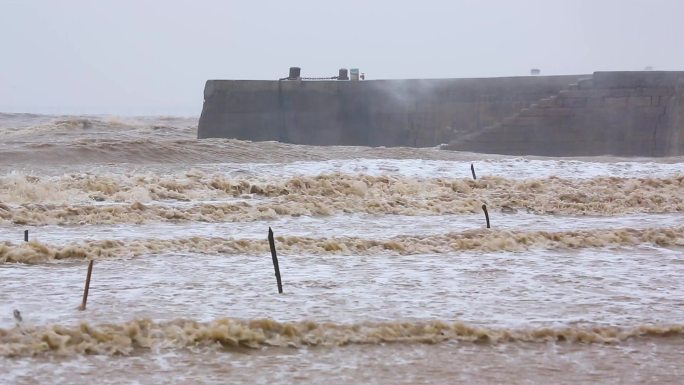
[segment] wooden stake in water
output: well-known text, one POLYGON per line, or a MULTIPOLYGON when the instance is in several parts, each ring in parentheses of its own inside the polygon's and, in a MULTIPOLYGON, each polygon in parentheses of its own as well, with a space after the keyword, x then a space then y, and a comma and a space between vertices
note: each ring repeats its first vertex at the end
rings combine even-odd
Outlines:
POLYGON ((90 260, 88 267, 87 275, 85 285, 82 303, 79 309, 81 310, 85 310, 86 309, 86 305, 89 289, 94 260, 90 260))
POLYGON ((281 278, 277 256, 272 229, 269 227, 268 239, 270 248, 277 281, 278 288, 278 292, 282 294, 283 292, 281 278))
POLYGON ((488 213, 487 208, 485 204, 483 204, 482 207, 483 210, 485 215, 487 228, 490 228, 490 222, 488 213))
POLYGON ((25 230, 24 233, 24 241, 27 242, 29 241, 29 230, 25 230))
POLYGON ((473 179, 475 180, 477 179, 476 174, 474 168, 474 166, 471 162, 471 171, 473 179))

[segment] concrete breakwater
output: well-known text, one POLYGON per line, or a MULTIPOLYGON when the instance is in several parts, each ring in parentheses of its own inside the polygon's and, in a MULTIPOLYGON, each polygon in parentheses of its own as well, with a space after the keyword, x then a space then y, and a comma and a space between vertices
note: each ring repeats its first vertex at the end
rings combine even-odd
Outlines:
POLYGON ((639 72, 597 72, 592 75, 542 76, 471 79, 433 79, 349 81, 255 81, 209 80, 205 85, 204 104, 198 131, 198 138, 224 137, 258 141, 273 140, 297 144, 429 147, 444 144, 447 149, 488 153, 524 155, 573 156, 591 155, 668 156, 684 154, 684 72, 643 71, 639 72))

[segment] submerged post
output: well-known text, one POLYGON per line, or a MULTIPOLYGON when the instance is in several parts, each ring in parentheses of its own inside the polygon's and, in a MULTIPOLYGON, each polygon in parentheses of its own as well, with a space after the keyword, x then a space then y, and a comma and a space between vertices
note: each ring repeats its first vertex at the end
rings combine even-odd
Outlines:
POLYGON ((474 166, 471 162, 471 171, 473 179, 475 180, 477 179, 476 174, 474 168, 474 166))
POLYGON ((283 293, 278 261, 276 251, 273 234, 272 229, 269 227, 268 239, 274 267, 277 281, 278 288, 278 292, 282 294, 283 293))
POLYGON ((485 215, 487 228, 490 228, 490 222, 488 213, 487 208, 485 204, 483 204, 482 207, 483 210, 485 215))
POLYGON ((85 285, 82 303, 79 309, 81 310, 85 310, 86 309, 86 305, 89 289, 94 260, 90 260, 88 267, 87 275, 85 285))
POLYGON ((25 230, 24 233, 24 241, 27 242, 29 241, 29 230, 25 230))

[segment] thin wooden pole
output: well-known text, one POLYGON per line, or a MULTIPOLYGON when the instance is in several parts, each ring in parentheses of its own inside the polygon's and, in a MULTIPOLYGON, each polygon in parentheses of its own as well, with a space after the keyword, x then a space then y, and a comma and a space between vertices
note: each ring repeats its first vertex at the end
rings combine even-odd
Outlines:
POLYGON ((473 179, 475 180, 477 179, 474 167, 474 166, 471 162, 471 171, 473 179))
POLYGON ((90 260, 88 267, 87 275, 85 285, 83 297, 81 307, 80 305, 80 310, 84 310, 86 309, 86 305, 89 289, 94 260, 90 260))
POLYGON ((24 241, 27 242, 29 241, 29 230, 25 230, 24 233, 24 241))
POLYGON ((482 208, 483 210, 485 215, 487 228, 490 228, 490 221, 486 205, 484 204, 483 203, 482 208))
POLYGON ((269 227, 268 239, 272 257, 272 259, 275 271, 276 278, 277 280, 278 292, 282 294, 283 292, 281 278, 278 261, 276 251, 272 229, 269 227))

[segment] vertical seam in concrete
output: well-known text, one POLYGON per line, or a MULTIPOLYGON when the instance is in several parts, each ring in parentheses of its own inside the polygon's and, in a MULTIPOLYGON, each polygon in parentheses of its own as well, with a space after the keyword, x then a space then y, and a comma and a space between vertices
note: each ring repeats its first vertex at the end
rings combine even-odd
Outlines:
POLYGON ((282 89, 282 82, 280 79, 278 82, 278 108, 279 110, 281 127, 279 131, 280 133, 278 141, 282 142, 286 142, 287 135, 286 131, 285 115, 283 98, 282 89))
MULTIPOLYGON (((658 156, 658 141, 657 134, 659 126, 666 120, 667 114, 667 105, 666 105, 656 121, 654 126, 653 135, 653 141, 652 156, 658 156)), ((665 147, 662 156, 666 155, 665 152, 665 147)))

